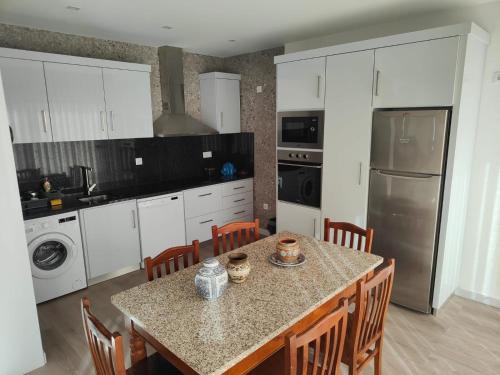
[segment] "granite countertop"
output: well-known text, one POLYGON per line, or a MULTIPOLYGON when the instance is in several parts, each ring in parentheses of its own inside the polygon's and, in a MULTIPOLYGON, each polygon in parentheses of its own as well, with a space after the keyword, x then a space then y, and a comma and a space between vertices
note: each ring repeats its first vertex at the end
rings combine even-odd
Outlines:
POLYGON ((62 196, 63 204, 59 207, 52 208, 48 206, 47 207, 23 210, 23 214, 24 220, 28 220, 77 210, 92 207, 133 199, 146 198, 166 194, 174 193, 189 189, 251 178, 253 178, 252 174, 247 176, 227 178, 221 176, 213 179, 191 179, 175 181, 163 183, 155 183, 125 186, 111 186, 105 187, 101 190, 92 192, 92 196, 96 196, 104 194, 109 195, 110 199, 103 202, 90 204, 78 201, 82 197, 82 193, 78 194, 68 194, 62 196))
MULTIPOLYGON (((123 314, 134 319, 150 334, 179 358, 201 375, 221 374, 343 290, 382 262, 382 257, 345 248, 304 236, 282 232, 236 250, 247 253, 252 270, 244 284, 230 283, 222 296, 214 301, 207 301, 197 295, 194 284, 194 277, 201 265, 196 265, 151 282, 146 283, 112 296, 111 301, 123 314), (307 261, 299 267, 283 268, 270 264, 267 258, 275 249, 277 237, 288 235, 297 238, 307 261)), ((227 264, 227 253, 217 257, 222 264, 227 264)))

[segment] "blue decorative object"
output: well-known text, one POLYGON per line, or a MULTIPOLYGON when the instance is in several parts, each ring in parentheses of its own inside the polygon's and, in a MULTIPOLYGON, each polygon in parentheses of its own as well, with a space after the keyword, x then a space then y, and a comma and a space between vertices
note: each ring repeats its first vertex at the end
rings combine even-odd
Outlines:
POLYGON ((223 293, 227 286, 228 280, 228 274, 224 266, 220 264, 218 260, 214 258, 208 258, 203 262, 203 266, 198 271, 195 277, 195 284, 198 294, 202 297, 209 300, 218 298, 223 293))
POLYGON ((229 162, 225 162, 221 170, 221 174, 225 177, 231 177, 235 175, 237 171, 233 163, 229 162))

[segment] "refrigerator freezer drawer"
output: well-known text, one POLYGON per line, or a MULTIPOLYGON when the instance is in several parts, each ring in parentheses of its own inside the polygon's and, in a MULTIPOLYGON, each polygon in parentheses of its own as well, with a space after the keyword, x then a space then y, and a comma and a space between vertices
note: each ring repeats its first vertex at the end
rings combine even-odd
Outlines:
POLYGON ((375 169, 434 174, 438 175, 442 174, 446 142, 447 125, 449 120, 449 111, 445 109, 437 110, 386 111, 376 111, 373 115, 371 158, 371 167, 375 169))
POLYGON ((441 176, 407 175, 395 175, 388 172, 372 170, 370 177, 370 186, 368 214, 368 226, 374 229, 374 239, 372 252, 387 258, 396 258, 396 264, 395 277, 391 301, 418 311, 429 313, 433 280, 433 266, 437 237, 440 195, 441 176))

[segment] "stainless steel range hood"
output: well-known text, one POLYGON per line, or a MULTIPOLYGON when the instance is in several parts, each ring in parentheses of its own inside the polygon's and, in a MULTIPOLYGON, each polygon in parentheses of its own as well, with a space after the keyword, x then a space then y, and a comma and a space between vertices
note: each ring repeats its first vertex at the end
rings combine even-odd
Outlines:
POLYGON ((163 112, 159 118, 153 122, 154 135, 158 137, 169 137, 217 134, 216 130, 204 124, 185 113, 184 90, 183 53, 181 48, 166 46, 158 48, 162 104, 163 112))

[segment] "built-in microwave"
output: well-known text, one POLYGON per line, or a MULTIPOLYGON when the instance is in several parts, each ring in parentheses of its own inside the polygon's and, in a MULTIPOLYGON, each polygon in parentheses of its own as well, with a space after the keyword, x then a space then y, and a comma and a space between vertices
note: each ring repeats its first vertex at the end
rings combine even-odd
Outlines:
POLYGON ((279 112, 277 118, 278 129, 277 133, 278 141, 278 147, 300 148, 313 149, 323 149, 324 111, 294 111, 292 112, 279 112))

